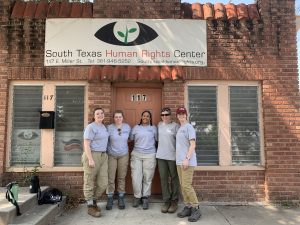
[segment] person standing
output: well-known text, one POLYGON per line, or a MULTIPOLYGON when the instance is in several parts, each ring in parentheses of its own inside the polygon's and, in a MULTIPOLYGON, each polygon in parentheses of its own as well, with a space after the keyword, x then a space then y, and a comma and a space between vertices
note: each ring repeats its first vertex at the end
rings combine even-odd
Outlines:
POLYGON ((156 126, 152 125, 152 116, 150 111, 146 110, 142 111, 141 120, 139 124, 134 126, 130 135, 130 139, 134 141, 134 146, 133 150, 131 154, 131 171, 133 190, 134 194, 133 203, 133 207, 138 207, 141 202, 144 210, 147 210, 149 207, 149 198, 151 194, 152 179, 154 175, 156 164, 156 152, 157 130, 156 126))
POLYGON ((178 206, 179 186, 179 181, 177 171, 175 157, 176 159, 176 134, 179 128, 179 125, 171 120, 171 112, 170 108, 166 107, 161 110, 161 117, 162 121, 158 125, 158 146, 156 155, 160 177, 162 191, 162 195, 164 203, 161 208, 161 213, 173 213, 177 210, 178 206))
POLYGON ((199 202, 195 191, 192 185, 194 169, 197 165, 196 152, 195 154, 196 140, 196 134, 195 130, 192 125, 188 123, 187 114, 187 110, 183 107, 179 107, 176 111, 177 118, 180 123, 180 127, 177 133, 176 138, 176 158, 177 170, 179 178, 181 189, 182 194, 185 206, 182 211, 177 214, 179 218, 188 217, 188 221, 195 222, 199 220, 201 216, 201 213, 199 207, 199 202))
POLYGON ((115 185, 116 173, 117 171, 118 193, 118 209, 125 209, 125 203, 124 199, 125 189, 125 178, 127 174, 128 164, 129 159, 128 150, 128 142, 129 136, 131 129, 127 123, 123 123, 124 116, 122 110, 116 110, 113 115, 114 123, 108 126, 109 139, 108 146, 108 181, 107 196, 108 194, 106 209, 111 210, 113 206, 113 196, 115 189, 115 185))
POLYGON ((93 114, 93 122, 89 124, 86 128, 84 132, 84 152, 82 156, 82 161, 84 173, 84 181, 83 190, 85 199, 87 203, 88 210, 88 214, 94 217, 101 217, 101 210, 97 205, 96 201, 105 191, 107 187, 108 181, 108 162, 107 164, 108 157, 106 153, 108 141, 108 133, 106 128, 103 123, 104 117, 105 117, 103 108, 95 108, 93 114), (96 182, 96 190, 94 187, 94 179, 96 182))

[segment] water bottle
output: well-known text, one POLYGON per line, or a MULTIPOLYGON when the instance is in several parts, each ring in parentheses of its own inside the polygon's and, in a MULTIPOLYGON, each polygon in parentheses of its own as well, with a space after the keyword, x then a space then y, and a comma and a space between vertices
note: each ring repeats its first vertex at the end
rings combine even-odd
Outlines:
POLYGON ((38 193, 39 187, 40 187, 39 183, 39 179, 38 176, 34 175, 36 176, 32 176, 30 180, 30 193, 38 193))

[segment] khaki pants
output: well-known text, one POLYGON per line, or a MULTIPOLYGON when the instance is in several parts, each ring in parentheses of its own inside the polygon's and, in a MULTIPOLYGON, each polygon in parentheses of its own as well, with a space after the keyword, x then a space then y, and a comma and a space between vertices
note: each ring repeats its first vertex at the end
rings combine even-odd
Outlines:
POLYGON ((152 181, 154 175, 156 164, 156 155, 155 153, 151 154, 146 154, 138 153, 133 151, 131 154, 131 172, 134 197, 139 198, 144 197, 148 197, 151 195, 151 191, 152 181))
POLYGON ((194 189, 192 185, 194 171, 194 167, 188 167, 188 169, 184 170, 183 169, 181 166, 177 166, 177 170, 183 198, 185 206, 186 205, 190 205, 193 207, 197 207, 199 204, 197 196, 194 189))
POLYGON ((118 157, 110 155, 108 155, 108 183, 107 194, 110 193, 114 193, 115 189, 116 172, 117 170, 117 187, 118 193, 125 193, 125 180, 128 168, 128 164, 129 156, 128 154, 123 156, 118 157))
POLYGON ((84 196, 86 201, 93 200, 95 200, 102 195, 105 191, 107 187, 108 181, 108 162, 107 164, 108 157, 106 153, 104 152, 92 152, 92 156, 95 163, 95 167, 94 168, 90 168, 88 164, 88 160, 86 155, 84 152, 82 156, 82 161, 84 173, 84 184, 83 188, 84 196), (94 188, 94 181, 96 181, 96 188, 94 188))

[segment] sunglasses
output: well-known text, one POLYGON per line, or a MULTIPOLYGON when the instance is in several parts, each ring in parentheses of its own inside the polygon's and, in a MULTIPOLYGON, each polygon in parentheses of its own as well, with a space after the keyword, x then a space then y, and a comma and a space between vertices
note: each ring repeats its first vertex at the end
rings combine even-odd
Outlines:
POLYGON ((121 129, 119 128, 116 130, 118 131, 118 135, 121 136, 121 129))
POLYGON ((162 117, 166 116, 170 116, 169 112, 168 114, 161 114, 162 117))

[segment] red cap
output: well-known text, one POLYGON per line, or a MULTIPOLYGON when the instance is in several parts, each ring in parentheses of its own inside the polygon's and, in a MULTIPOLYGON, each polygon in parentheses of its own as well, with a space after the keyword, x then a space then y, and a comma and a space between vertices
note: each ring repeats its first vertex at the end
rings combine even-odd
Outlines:
POLYGON ((187 114, 187 112, 186 108, 182 107, 180 107, 176 110, 176 114, 187 114))

